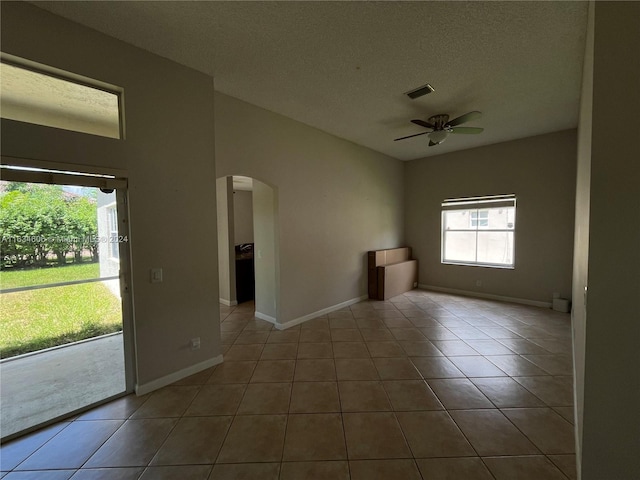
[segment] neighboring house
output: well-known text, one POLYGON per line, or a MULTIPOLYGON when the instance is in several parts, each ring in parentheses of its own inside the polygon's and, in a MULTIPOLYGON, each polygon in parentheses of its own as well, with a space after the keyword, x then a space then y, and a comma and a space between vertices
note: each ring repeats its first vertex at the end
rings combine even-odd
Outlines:
MULTIPOLYGON (((115 193, 108 194, 98 191, 97 198, 98 231, 99 251, 100 277, 107 277, 118 276, 120 272, 120 261, 118 237, 117 217, 117 213, 115 193)), ((120 291, 119 280, 112 280, 105 283, 113 294, 120 297, 120 291)))

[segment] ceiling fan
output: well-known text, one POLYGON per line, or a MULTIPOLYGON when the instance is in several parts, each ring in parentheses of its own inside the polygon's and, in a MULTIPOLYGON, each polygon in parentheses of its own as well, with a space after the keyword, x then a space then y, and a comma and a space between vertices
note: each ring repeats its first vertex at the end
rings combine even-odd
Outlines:
POLYGON ((482 132, 484 128, 476 127, 459 127, 459 125, 481 117, 481 112, 477 111, 471 111, 452 120, 449 120, 449 114, 440 114, 432 116, 426 121, 415 119, 411 120, 412 123, 430 129, 431 131, 411 135, 394 139, 394 141, 402 140, 426 134, 429 135, 429 146, 437 145, 445 141, 450 133, 459 134, 478 134, 482 132))

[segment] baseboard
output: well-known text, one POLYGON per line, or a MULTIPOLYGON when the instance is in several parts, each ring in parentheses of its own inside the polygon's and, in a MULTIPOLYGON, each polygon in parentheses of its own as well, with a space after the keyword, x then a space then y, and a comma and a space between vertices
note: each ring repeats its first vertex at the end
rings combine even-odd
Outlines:
POLYGON ((277 320, 273 317, 262 313, 257 311, 255 311, 254 315, 255 317, 266 321, 275 324, 273 325, 277 324, 277 320))
POLYGON ((498 295, 478 292, 469 291, 429 285, 419 284, 418 287, 425 290, 430 290, 439 292, 456 294, 466 296, 496 300, 500 301, 520 304, 546 308, 551 308, 552 304, 551 302, 544 302, 518 298, 498 295))
POLYGON ((144 395, 158 389, 166 386, 207 369, 222 363, 224 358, 221 354, 215 357, 191 366, 152 381, 144 384, 135 385, 135 393, 138 395, 144 395))
POLYGON ((304 322, 346 307, 360 302, 368 298, 368 294, 331 306, 303 316, 289 321, 281 324, 277 323, 275 325, 278 330, 284 330, 300 324, 304 322))
POLYGON ((219 303, 226 306, 235 306, 239 303, 236 301, 231 301, 221 298, 219 298, 219 303))

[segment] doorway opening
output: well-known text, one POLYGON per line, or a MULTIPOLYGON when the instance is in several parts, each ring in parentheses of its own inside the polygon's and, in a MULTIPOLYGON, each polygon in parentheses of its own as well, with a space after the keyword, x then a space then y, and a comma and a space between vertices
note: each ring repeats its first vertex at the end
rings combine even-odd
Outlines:
POLYGON ((279 270, 277 224, 277 189, 252 177, 240 176, 228 176, 217 179, 217 205, 220 302, 223 306, 232 307, 238 305, 246 307, 254 301, 256 317, 277 324, 279 301, 279 270))
POLYGON ((126 202, 126 181, 86 175, 28 169, 16 169, 3 165, 0 186, 0 261, 0 355, 2 441, 6 440, 131 391, 130 318, 128 281, 120 272, 128 263, 128 240, 126 202))

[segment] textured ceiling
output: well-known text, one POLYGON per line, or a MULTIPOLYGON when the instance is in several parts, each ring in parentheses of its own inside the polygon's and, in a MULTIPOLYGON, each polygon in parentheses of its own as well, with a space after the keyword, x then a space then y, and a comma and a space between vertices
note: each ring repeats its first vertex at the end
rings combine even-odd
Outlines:
POLYGON ((32 2, 40 7, 160 55, 214 76, 217 90, 394 157, 407 160, 576 127, 577 123, 587 10, 586 1, 487 2, 218 2, 129 1, 125 2, 72 2, 32 2), (481 110, 484 117, 467 125, 485 127, 481 135, 454 135, 441 145, 429 147, 426 135, 398 142, 392 139, 424 131, 408 121, 446 112, 453 118, 472 110, 481 110), (429 82, 436 91, 414 101, 402 93, 429 82))

